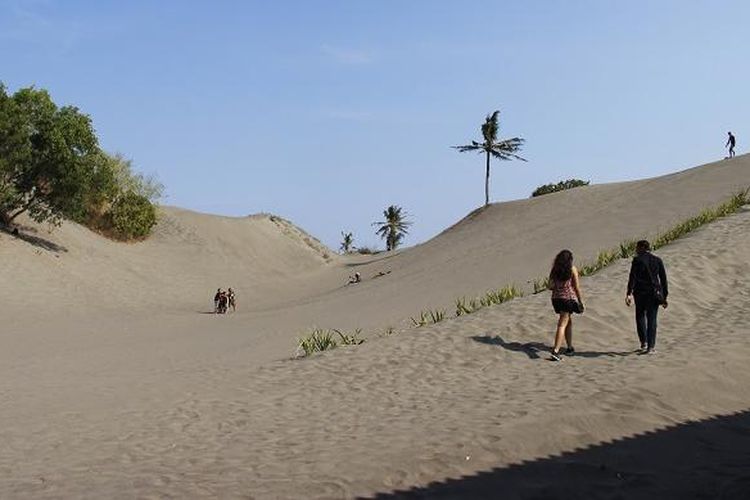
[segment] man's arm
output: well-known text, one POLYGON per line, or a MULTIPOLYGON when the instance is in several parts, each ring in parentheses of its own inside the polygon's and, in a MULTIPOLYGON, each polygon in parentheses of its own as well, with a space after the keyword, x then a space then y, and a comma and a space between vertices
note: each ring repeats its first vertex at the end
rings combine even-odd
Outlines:
POLYGON ((665 300, 668 295, 668 285, 667 276, 663 262, 660 258, 658 261, 659 267, 659 276, 662 289, 665 300))
POLYGON ((635 283, 635 259, 633 259, 630 270, 628 283, 627 286, 627 290, 626 295, 630 297, 633 293, 633 291, 635 283))

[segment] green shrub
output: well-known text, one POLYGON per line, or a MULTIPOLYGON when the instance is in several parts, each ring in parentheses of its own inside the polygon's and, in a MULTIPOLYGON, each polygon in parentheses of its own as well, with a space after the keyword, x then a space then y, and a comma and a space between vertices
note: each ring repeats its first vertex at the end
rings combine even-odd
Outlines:
POLYGON ((585 181, 578 179, 568 179, 570 180, 561 181, 555 184, 548 184, 540 186, 532 192, 531 197, 535 197, 556 192, 574 188, 576 187, 589 185, 591 181, 585 181))
POLYGON ((326 329, 316 328, 306 337, 298 338, 298 353, 297 357, 305 357, 315 353, 334 349, 340 346, 346 346, 359 345, 364 343, 366 339, 360 338, 362 330, 357 328, 353 333, 348 333, 335 329, 326 329), (339 340, 334 336, 338 334, 339 340))
POLYGON ((146 197, 132 192, 128 192, 117 199, 107 214, 111 223, 111 227, 115 237, 126 240, 139 239, 146 237, 157 222, 156 208, 146 197))
POLYGON ((336 348, 339 345, 334 337, 332 330, 314 329, 309 336, 298 339, 298 348, 306 357, 317 352, 321 352, 336 348))

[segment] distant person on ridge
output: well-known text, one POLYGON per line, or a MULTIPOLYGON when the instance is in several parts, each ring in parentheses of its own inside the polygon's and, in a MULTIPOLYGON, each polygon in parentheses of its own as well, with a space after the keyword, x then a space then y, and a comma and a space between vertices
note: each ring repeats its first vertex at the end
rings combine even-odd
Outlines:
POLYGON ((228 289, 228 303, 229 307, 231 307, 233 312, 236 312, 236 306, 235 293, 231 287, 229 288, 228 289))
POLYGON ((735 150, 734 152, 736 141, 735 137, 731 132, 728 132, 728 138, 727 142, 724 147, 729 146, 729 154, 728 158, 733 158, 735 155, 735 150))
POLYGON ((668 284, 666 273, 662 260, 650 252, 650 245, 648 241, 642 240, 636 243, 636 255, 633 259, 631 266, 627 288, 626 305, 630 306, 635 301, 636 330, 640 341, 640 354, 653 354, 655 350, 655 345, 657 329, 657 315, 659 305, 667 309, 668 284))
POLYGON ((567 249, 559 252, 555 258, 549 277, 549 288, 552 292, 552 305, 555 312, 559 315, 554 343, 549 360, 554 361, 563 361, 559 351, 565 338, 567 346, 564 354, 573 356, 574 350, 572 336, 572 313, 582 314, 584 310, 583 300, 579 282, 579 274, 577 269, 573 264, 573 254, 567 249))

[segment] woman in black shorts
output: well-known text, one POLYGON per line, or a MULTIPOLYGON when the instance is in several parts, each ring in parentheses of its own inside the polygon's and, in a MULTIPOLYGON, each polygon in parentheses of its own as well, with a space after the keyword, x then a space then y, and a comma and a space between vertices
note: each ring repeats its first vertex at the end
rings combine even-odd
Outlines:
POLYGON ((572 341, 572 313, 581 314, 584 309, 582 294, 580 287, 578 270, 573 264, 573 254, 568 250, 562 250, 555 258, 549 277, 549 288, 552 292, 552 304, 555 312, 559 315, 556 333, 550 359, 554 361, 562 361, 560 350, 564 338, 568 348, 563 352, 571 356, 574 352, 572 341))

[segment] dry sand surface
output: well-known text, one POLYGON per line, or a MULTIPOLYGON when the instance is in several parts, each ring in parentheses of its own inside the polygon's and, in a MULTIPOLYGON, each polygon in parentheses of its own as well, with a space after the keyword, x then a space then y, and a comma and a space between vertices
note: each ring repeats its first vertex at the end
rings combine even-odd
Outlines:
POLYGON ((586 498, 684 498, 692 496, 742 498, 750 489, 750 383, 747 312, 750 307, 750 211, 718 221, 661 250, 671 278, 671 306, 660 314, 659 354, 636 356, 631 313, 622 303, 628 263, 622 260, 583 282, 588 309, 576 322, 578 355, 561 363, 549 363, 541 351, 550 342, 555 319, 546 294, 531 296, 430 327, 407 329, 408 317, 425 308, 450 307, 455 297, 542 276, 556 250, 567 246, 584 261, 627 238, 653 234, 750 184, 750 157, 741 157, 654 179, 582 188, 534 199, 494 205, 463 220, 429 242, 391 255, 339 257, 289 222, 272 216, 225 218, 168 208, 153 238, 138 244, 111 243, 71 223, 50 234, 39 227, 22 241, 0 233, 1 300, 4 318, 0 339, 0 497, 69 498, 223 497, 308 498, 371 496, 542 498, 581 495, 586 498), (301 360, 290 360, 295 338, 312 325, 380 331, 393 324, 397 334, 301 360), (239 291, 239 312, 219 317, 209 314, 213 290, 231 285, 239 291), (357 286, 342 286, 355 269, 366 279, 357 286))

